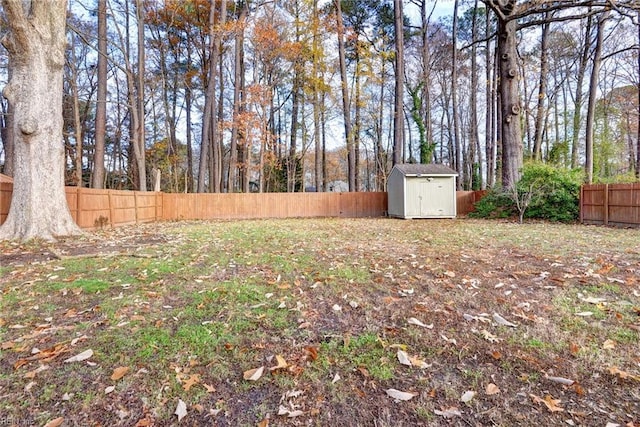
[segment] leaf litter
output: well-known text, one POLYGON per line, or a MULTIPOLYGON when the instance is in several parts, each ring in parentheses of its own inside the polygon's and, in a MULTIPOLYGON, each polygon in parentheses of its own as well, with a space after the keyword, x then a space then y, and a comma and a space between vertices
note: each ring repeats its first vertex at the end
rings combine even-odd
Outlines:
POLYGON ((91 419, 114 425, 143 425, 230 420, 256 424, 245 415, 259 402, 268 413, 265 426, 277 415, 293 425, 342 423, 422 425, 419 410, 469 425, 522 424, 524 415, 527 425, 585 424, 586 414, 599 424, 639 424, 637 347, 640 318, 636 312, 640 290, 636 231, 542 224, 513 225, 469 220, 410 223, 381 220, 271 220, 238 224, 231 222, 157 224, 110 230, 59 243, 52 251, 0 244, 1 285, 4 305, 0 327, 0 362, 10 382, 0 384, 0 392, 9 399, 10 417, 54 419, 58 410, 42 399, 45 384, 65 384, 71 378, 79 384, 92 384, 94 395, 87 413, 76 396, 84 390, 71 388, 51 401, 66 405, 64 423, 85 424, 91 419), (154 364, 132 351, 112 354, 117 333, 133 337, 166 333, 170 341, 157 335, 146 348, 156 355, 154 364), (184 338, 191 324, 221 340, 204 351, 184 338), (93 281, 125 265, 130 277, 114 279, 106 290, 91 290, 93 281), (70 265, 75 256, 93 252, 97 254, 86 272, 70 265), (260 285, 247 301, 236 304, 234 295, 246 284, 260 285), (251 332, 227 333, 239 318, 251 323, 251 332), (176 403, 171 420, 161 408, 176 403), (194 295, 201 295, 197 310, 189 307, 194 295), (131 252, 145 254, 127 265, 131 252), (190 364, 194 352, 202 363, 190 364), (45 408, 45 418, 34 408, 45 408), (31 404, 18 403, 18 395, 31 404))

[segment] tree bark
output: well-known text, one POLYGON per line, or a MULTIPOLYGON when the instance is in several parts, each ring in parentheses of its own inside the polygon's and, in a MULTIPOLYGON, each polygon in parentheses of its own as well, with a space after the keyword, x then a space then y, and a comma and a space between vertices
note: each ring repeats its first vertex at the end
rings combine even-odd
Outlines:
MULTIPOLYGON (((515 20, 504 20, 498 14, 498 51, 500 83, 499 87, 500 101, 500 121, 502 148, 502 157, 501 161, 502 175, 502 185, 504 189, 509 190, 513 188, 520 179, 523 162, 523 149, 520 118, 521 108, 518 90, 519 71, 518 64, 516 31, 518 26, 515 20)), ((508 2, 515 4, 515 0, 508 2)))
POLYGON ((395 68, 394 123, 393 166, 403 162, 404 136, 404 116, 403 111, 404 79, 404 43, 403 13, 402 0, 394 0, 395 47, 395 68))
POLYGON ((454 0, 454 4, 452 36, 452 56, 451 85, 453 132, 454 168, 458 173, 458 176, 456 180, 456 190, 462 190, 462 186, 464 175, 461 159, 461 150, 462 152, 459 130, 458 108, 457 95, 458 90, 457 85, 457 53, 458 49, 457 44, 457 27, 458 20, 457 16, 458 8, 458 0, 454 0))
MULTIPOLYGON (((244 74, 245 70, 244 63, 244 35, 248 11, 248 2, 243 2, 241 11, 236 23, 234 43, 234 81, 233 104, 233 126, 231 131, 230 150, 229 171, 227 179, 229 192, 236 192, 240 190, 240 179, 238 167, 238 161, 239 153, 242 153, 244 148, 239 148, 239 141, 241 136, 239 130, 240 125, 239 120, 240 115, 243 109, 242 102, 242 94, 244 91, 244 74)), ((242 168, 248 167, 241 158, 242 168)))
MULTIPOLYGON (((549 69, 548 58, 548 35, 550 26, 550 22, 544 22, 542 25, 540 53, 540 70, 538 90, 538 99, 536 112, 534 136, 533 155, 533 159, 540 161, 542 158, 542 143, 544 131, 543 123, 546 110, 545 106, 547 86, 547 81, 549 69)), ((545 13, 545 21, 548 17, 548 13, 545 13)))
POLYGON ((593 181, 593 149, 594 129, 597 89, 600 67, 602 59, 602 50, 604 39, 604 28, 610 12, 607 10, 599 17, 597 27, 597 33, 595 51, 593 57, 592 73, 590 79, 588 104, 587 111, 585 147, 585 162, 586 182, 590 185, 593 181))
POLYGON ((99 189, 104 188, 105 182, 105 167, 104 163, 105 155, 106 115, 107 77, 107 23, 106 0, 98 0, 98 45, 97 82, 98 86, 97 91, 95 129, 94 167, 92 179, 92 187, 99 189))
POLYGON ((356 191, 355 166, 355 152, 351 124, 351 119, 349 95, 347 84, 346 59, 344 40, 344 29, 341 6, 341 0, 334 0, 337 9, 336 13, 337 25, 338 47, 341 81, 344 125, 347 150, 348 175, 349 191, 356 191))
MULTIPOLYGON (((638 114, 637 118, 638 122, 638 126, 636 140, 636 153, 635 174, 636 180, 640 180, 640 75, 639 77, 639 82, 637 86, 638 96, 637 103, 638 101, 638 114)), ((638 61, 638 69, 640 72, 640 48, 639 46, 637 55, 638 61)), ((638 42, 640 47, 640 22, 637 24, 638 30, 638 42)), ((640 20, 640 9, 637 13, 638 20, 640 20)))
POLYGON ((62 143, 63 127, 62 105, 64 56, 66 41, 65 30, 67 6, 67 0, 33 1, 30 5, 20 0, 2 0, 10 32, 2 41, 9 54, 11 79, 2 92, 14 109, 15 119, 11 130, 15 139, 15 169, 12 202, 6 221, 0 228, 0 239, 16 239, 27 240, 35 237, 53 241, 55 237, 82 233, 72 219, 66 200, 64 184, 64 147, 62 143))

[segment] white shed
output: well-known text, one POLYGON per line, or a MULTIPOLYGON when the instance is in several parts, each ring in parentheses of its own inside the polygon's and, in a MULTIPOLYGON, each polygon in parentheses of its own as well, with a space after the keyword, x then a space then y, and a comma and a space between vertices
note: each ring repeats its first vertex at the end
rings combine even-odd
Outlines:
POLYGON ((396 217, 408 219, 417 218, 456 218, 456 181, 457 173, 449 167, 439 164, 398 164, 393 167, 387 182, 388 198, 388 213, 390 217, 396 217))

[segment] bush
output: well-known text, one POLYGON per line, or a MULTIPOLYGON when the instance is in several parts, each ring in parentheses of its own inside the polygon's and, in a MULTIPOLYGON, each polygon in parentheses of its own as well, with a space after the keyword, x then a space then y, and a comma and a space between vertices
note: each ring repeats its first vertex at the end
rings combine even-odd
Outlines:
POLYGON ((475 210, 469 214, 470 217, 477 218, 509 218, 516 214, 515 205, 509 194, 505 193, 500 187, 495 187, 490 189, 485 196, 475 203, 475 210))
POLYGON ((525 218, 534 218, 560 222, 569 222, 576 221, 579 217, 579 201, 580 189, 583 179, 583 174, 581 170, 570 170, 540 163, 526 163, 523 171, 523 175, 518 184, 518 190, 528 188, 530 184, 536 181, 543 183, 542 190, 538 196, 534 198, 525 213, 525 218))
POLYGON ((476 211, 469 216, 480 218, 504 218, 518 215, 519 211, 517 200, 521 201, 520 208, 524 214, 524 218, 533 218, 559 222, 571 222, 577 220, 579 216, 579 195, 583 176, 581 170, 570 170, 536 162, 526 163, 523 169, 523 175, 516 187, 517 192, 507 192, 499 187, 490 190, 486 196, 476 203, 476 211), (522 201, 526 199, 528 203, 522 207, 522 201))

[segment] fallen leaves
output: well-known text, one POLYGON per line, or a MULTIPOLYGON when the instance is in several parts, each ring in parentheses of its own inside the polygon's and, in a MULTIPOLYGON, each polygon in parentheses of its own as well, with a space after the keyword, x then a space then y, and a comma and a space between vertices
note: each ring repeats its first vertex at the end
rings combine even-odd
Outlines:
POLYGON ((46 427, 58 427, 62 425, 64 421, 64 417, 58 417, 48 422, 43 426, 46 427))
POLYGON ((554 399, 551 395, 547 394, 544 399, 534 394, 528 394, 532 399, 534 403, 539 404, 541 403, 545 405, 550 412, 561 412, 565 410, 559 406, 562 400, 558 399, 554 399))
POLYGON ((258 367, 260 368, 256 368, 248 370, 243 373, 243 378, 248 381, 255 381, 259 380, 262 376, 264 372, 265 367, 263 366, 258 367))
POLYGON ((640 376, 631 374, 618 368, 617 366, 612 366, 608 368, 608 371, 611 375, 616 376, 623 380, 632 379, 630 380, 640 381, 640 376))
POLYGON ((485 389, 485 393, 490 396, 491 395, 495 395, 500 393, 500 390, 498 386, 493 383, 489 383, 486 387, 485 389))
POLYGON ((424 361, 414 356, 410 356, 407 352, 402 350, 398 350, 397 354, 397 358, 400 364, 407 366, 422 368, 422 369, 427 368, 430 366, 424 361))
POLYGON ((462 412, 456 407, 451 407, 441 410, 436 409, 434 412, 435 414, 443 417, 447 419, 462 416, 462 412))
POLYGON ((79 362, 87 360, 92 357, 94 353, 93 350, 89 349, 69 358, 65 360, 64 359, 64 363, 70 363, 79 362))
POLYGON ((406 392, 391 388, 386 390, 386 394, 390 397, 398 401, 407 401, 418 395, 417 393, 407 392, 406 392))
POLYGON ((128 367, 121 367, 123 366, 115 368, 110 378, 111 380, 116 381, 122 378, 129 372, 130 368, 128 367))
POLYGON ((180 399, 179 398, 177 406, 174 412, 174 415, 177 415, 178 421, 179 423, 187 414, 187 407, 185 402, 180 399))

